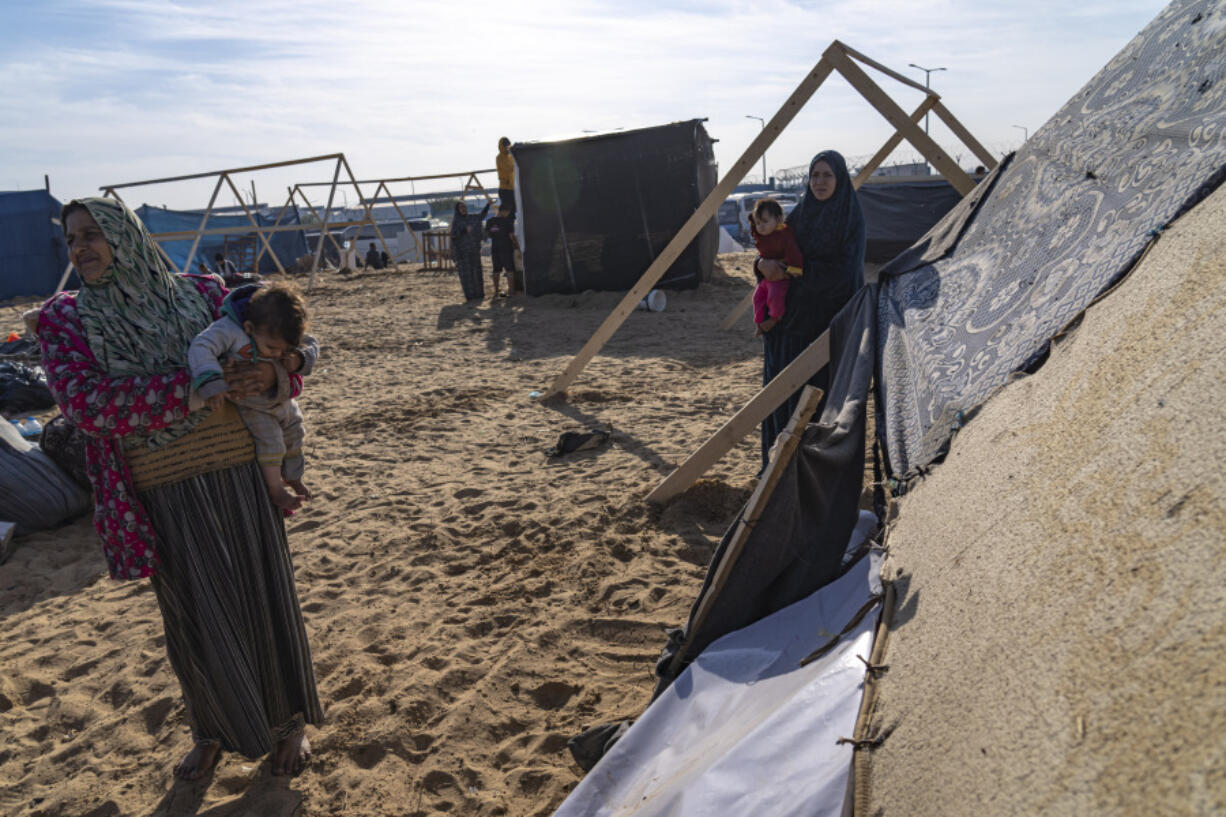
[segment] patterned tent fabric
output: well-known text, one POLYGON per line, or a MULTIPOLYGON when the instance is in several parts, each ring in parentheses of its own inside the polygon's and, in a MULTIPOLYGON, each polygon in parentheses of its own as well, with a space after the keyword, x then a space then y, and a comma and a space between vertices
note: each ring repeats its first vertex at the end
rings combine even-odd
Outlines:
POLYGON ((1226 175, 1226 0, 1175 0, 1024 145, 1006 166, 981 186, 975 206, 958 206, 912 249, 881 271, 878 366, 878 421, 893 476, 911 477, 944 453, 955 427, 1017 372, 1043 356, 1050 338, 1130 268, 1158 231, 1210 193, 1226 175))

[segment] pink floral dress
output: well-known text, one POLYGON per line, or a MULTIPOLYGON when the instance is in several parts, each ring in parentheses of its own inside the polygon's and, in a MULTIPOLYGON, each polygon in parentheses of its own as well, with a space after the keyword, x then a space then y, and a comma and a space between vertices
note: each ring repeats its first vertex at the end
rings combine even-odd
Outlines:
MULTIPOLYGON (((93 488, 95 508, 94 521, 112 579, 135 579, 153 575, 158 565, 155 534, 146 511, 135 492, 131 473, 123 454, 122 440, 132 435, 148 435, 183 421, 189 415, 190 373, 186 368, 159 375, 109 377, 91 352, 77 309, 75 293, 63 292, 49 299, 39 312, 38 331, 48 383, 63 415, 89 437, 86 447, 87 472, 93 488)), ((210 301, 216 319, 227 290, 210 276, 186 275, 210 301)), ((291 374, 291 391, 295 396, 301 390, 301 378, 291 374)))

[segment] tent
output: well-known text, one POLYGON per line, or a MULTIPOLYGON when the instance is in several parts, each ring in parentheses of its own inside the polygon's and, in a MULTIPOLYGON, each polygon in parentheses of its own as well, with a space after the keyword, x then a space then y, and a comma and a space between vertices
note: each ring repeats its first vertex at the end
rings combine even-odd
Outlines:
MULTIPOLYGON (((0 300, 26 296, 47 296, 53 293, 68 264, 68 254, 59 220, 61 203, 45 189, 27 191, 0 192, 0 300)), ((70 286, 77 287, 75 272, 70 286)))
MULTIPOLYGON (((929 631, 926 643, 903 640, 915 671, 938 655, 948 677, 926 672, 881 723, 867 698, 855 728, 857 814, 867 800, 869 749, 878 746, 916 710, 945 742, 913 730, 890 770, 898 799, 884 804, 910 814, 910 796, 923 795, 926 814, 1008 812, 1040 782, 1048 783, 1030 809, 1051 813, 1094 813, 1147 798, 1169 806, 1171 774, 1151 758, 1186 746, 1182 779, 1208 779, 1221 760, 1216 724, 1202 730, 1204 713, 1221 700, 1220 629, 1201 614, 1222 607, 1188 588, 1220 588, 1220 475, 1184 474, 1175 464, 1220 444, 1219 422, 1196 420, 1221 411, 1205 393, 1220 386, 1223 356, 1210 328, 1160 368, 1134 349, 1166 336, 1145 318, 1163 311, 1172 331, 1219 324, 1221 272, 1204 254, 1220 244, 1221 195, 1199 222, 1200 245, 1169 244, 1198 275, 1186 277, 1175 309, 1159 286, 1135 298, 1120 351, 1132 365, 1107 367, 1099 338, 1086 339, 1092 360, 1064 371, 1051 394, 1026 393, 978 441, 975 475, 964 481, 980 498, 972 510, 947 501, 935 509, 903 499, 891 532, 907 526, 943 547, 912 540, 941 599, 917 603, 927 591, 904 580, 886 585, 908 622, 920 613, 959 621, 952 629, 929 631), (1120 773, 1117 734, 1177 709, 1159 674, 1176 655, 1186 659, 1179 677, 1190 705, 1120 773), (1001 696, 979 700, 974 673, 1007 653, 1024 653, 1018 669, 1067 668, 1044 676, 1045 689, 1017 682, 1018 673, 995 673, 1001 696), (982 647, 966 636, 983 617, 1011 618, 1028 593, 1052 597, 1027 609, 1035 624, 1004 627, 1012 636, 982 647), (1083 452, 1059 431, 1049 415, 1077 415, 1098 444, 1083 452), (1004 538, 1019 548, 1038 535, 1070 554, 1060 564, 1037 552, 1023 558, 997 545, 1004 538), (1140 366, 1156 375, 1178 366, 1161 388, 1148 389, 1129 369, 1140 366), (1024 479, 1000 466, 1002 448, 1036 471, 1024 479), (1117 772, 1102 785, 1095 810, 1078 797, 1109 768, 1117 772), (997 527, 1005 510, 1030 527, 1020 536, 997 527), (1094 743, 1070 701, 1096 713, 1094 743), (1044 759, 1082 757, 1076 777, 1044 759), (1124 676, 1132 697, 1117 706, 1107 700, 1124 676), (1150 620, 1157 598, 1184 617, 1150 620), (1124 409, 1136 419, 1115 424, 1118 440, 1099 431, 1124 409), (1027 744, 1039 730, 1052 750, 1046 756, 1027 744), (968 735, 962 727, 973 705, 979 731, 968 735), (1008 775, 1012 794, 1000 797, 993 780, 1008 775), (994 571, 978 570, 979 550, 990 553, 994 571), (1068 608, 1080 593, 1097 593, 1098 601, 1068 608), (1050 494, 1054 506, 1031 508, 1038 492, 1050 494), (961 537, 944 532, 952 515, 959 516, 961 537), (1151 531, 1141 547, 1132 542, 1139 525, 1151 531), (1110 447, 1110 467, 1098 462, 1097 449, 1110 447), (1079 694, 1078 683, 1098 683, 1092 694, 1079 694), (1151 489, 1151 471, 1171 478, 1151 489), (1199 558, 1186 552, 1192 538, 1200 541, 1199 558), (1196 638, 1214 630, 1213 647, 1196 638), (1165 581, 1178 568, 1187 580, 1165 581), (1105 607, 1128 612, 1116 621, 1105 607)), ((856 510, 846 480, 858 489, 869 379, 876 379, 877 433, 893 483, 904 490, 942 459, 954 434, 998 391, 1044 362, 1052 342, 1139 263, 1174 221, 1212 195, 1226 178, 1226 106, 1226 0, 1175 0, 1037 133, 846 306, 821 342, 829 345, 830 399, 819 421, 809 426, 763 517, 754 520, 744 558, 723 559, 727 537, 716 553, 694 609, 712 612, 669 637, 659 668, 658 700, 687 677, 685 667, 739 628, 752 627, 839 576, 837 533, 856 510)), ((672 744, 678 769, 710 763, 699 748, 672 744)), ((865 668, 865 682, 887 669, 877 658, 880 640, 865 668)), ((770 757, 775 747, 766 735, 749 751, 770 757)), ((590 774, 598 779, 618 769, 602 759, 590 774)), ((948 463, 915 490, 959 470, 948 463)), ((909 567, 905 554, 891 575, 909 567)))
POLYGON ((880 264, 888 262, 919 239, 962 199, 962 195, 948 181, 941 179, 917 181, 891 181, 878 177, 872 177, 856 191, 865 216, 867 228, 866 262, 880 264))
MULTIPOLYGON (((233 228, 233 233, 203 235, 191 261, 192 269, 186 267, 193 242, 191 238, 158 241, 161 247, 180 270, 193 272, 198 271, 201 261, 212 267, 214 256, 219 253, 225 254, 238 265, 241 271, 251 271, 248 266, 245 270, 237 246, 245 247, 248 254, 258 253, 262 248, 246 215, 219 215, 215 213, 209 215, 207 229, 233 228)), ((179 211, 145 204, 136 209, 136 213, 151 233, 193 232, 199 229, 203 214, 197 211, 179 211)), ((269 234, 268 240, 284 267, 290 267, 296 259, 309 253, 304 233, 298 229, 269 234)), ((261 226, 301 224, 297 207, 288 207, 282 212, 263 210, 254 215, 261 226)), ((277 272, 276 263, 269 254, 263 253, 260 258, 258 273, 269 274, 277 272)))
MULTIPOLYGON (((712 142, 700 119, 666 125, 552 142, 516 143, 511 150, 517 167, 517 196, 527 294, 574 293, 589 290, 626 290, 632 287, 717 183, 712 142)), ((718 243, 718 225, 713 217, 657 284, 664 288, 695 288, 711 272, 718 243)))

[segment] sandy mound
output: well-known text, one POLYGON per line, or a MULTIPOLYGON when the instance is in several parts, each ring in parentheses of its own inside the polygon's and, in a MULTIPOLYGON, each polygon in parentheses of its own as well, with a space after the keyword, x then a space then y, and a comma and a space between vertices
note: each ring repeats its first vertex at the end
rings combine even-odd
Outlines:
POLYGON ((956 438, 946 462, 901 501, 887 568, 899 576, 899 612, 889 643, 874 728, 886 741, 872 753, 871 814, 942 815, 1226 814, 1226 511, 1221 463, 1226 461, 1226 344, 1226 189, 1221 190, 1169 229, 1134 273, 1090 311, 1035 375, 1014 383, 995 396, 956 438))
MULTIPOLYGON (((648 699, 663 628, 683 622, 714 545, 744 499, 757 465, 757 435, 742 442, 692 493, 658 512, 640 498, 760 387, 760 346, 746 317, 733 333, 718 332, 718 322, 749 287, 749 254, 722 257, 725 268, 697 292, 670 293, 664 314, 636 312, 576 383, 571 402, 540 406, 527 394, 546 385, 619 300, 615 293, 523 298, 464 307, 455 276, 395 271, 323 279, 310 299, 325 354, 302 399, 309 427, 307 480, 320 497, 287 526, 329 724, 312 735, 318 754, 309 771, 291 782, 270 779, 267 764, 227 755, 210 786, 173 785, 169 769, 189 744, 176 682, 165 658, 159 615, 148 584, 109 582, 88 521, 26 539, 0 573, 4 637, 0 644, 0 813, 18 815, 239 814, 548 814, 579 778, 563 742, 586 725, 638 714, 648 699), (562 431, 607 423, 615 428, 609 446, 550 461, 543 453, 562 431)), ((1 329, 19 328, 16 310, 8 310, 1 329)))

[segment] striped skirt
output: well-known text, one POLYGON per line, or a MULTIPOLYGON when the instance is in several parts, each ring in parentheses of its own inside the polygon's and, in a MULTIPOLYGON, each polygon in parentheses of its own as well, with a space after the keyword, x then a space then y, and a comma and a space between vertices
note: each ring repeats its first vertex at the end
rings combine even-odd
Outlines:
POLYGON ((318 696, 282 518, 268 498, 260 470, 254 462, 140 492, 139 497, 149 513, 158 538, 159 569, 151 579, 164 621, 169 660, 180 682, 194 739, 219 743, 222 748, 252 758, 271 752, 276 742, 308 724, 322 724, 323 713, 318 696))

